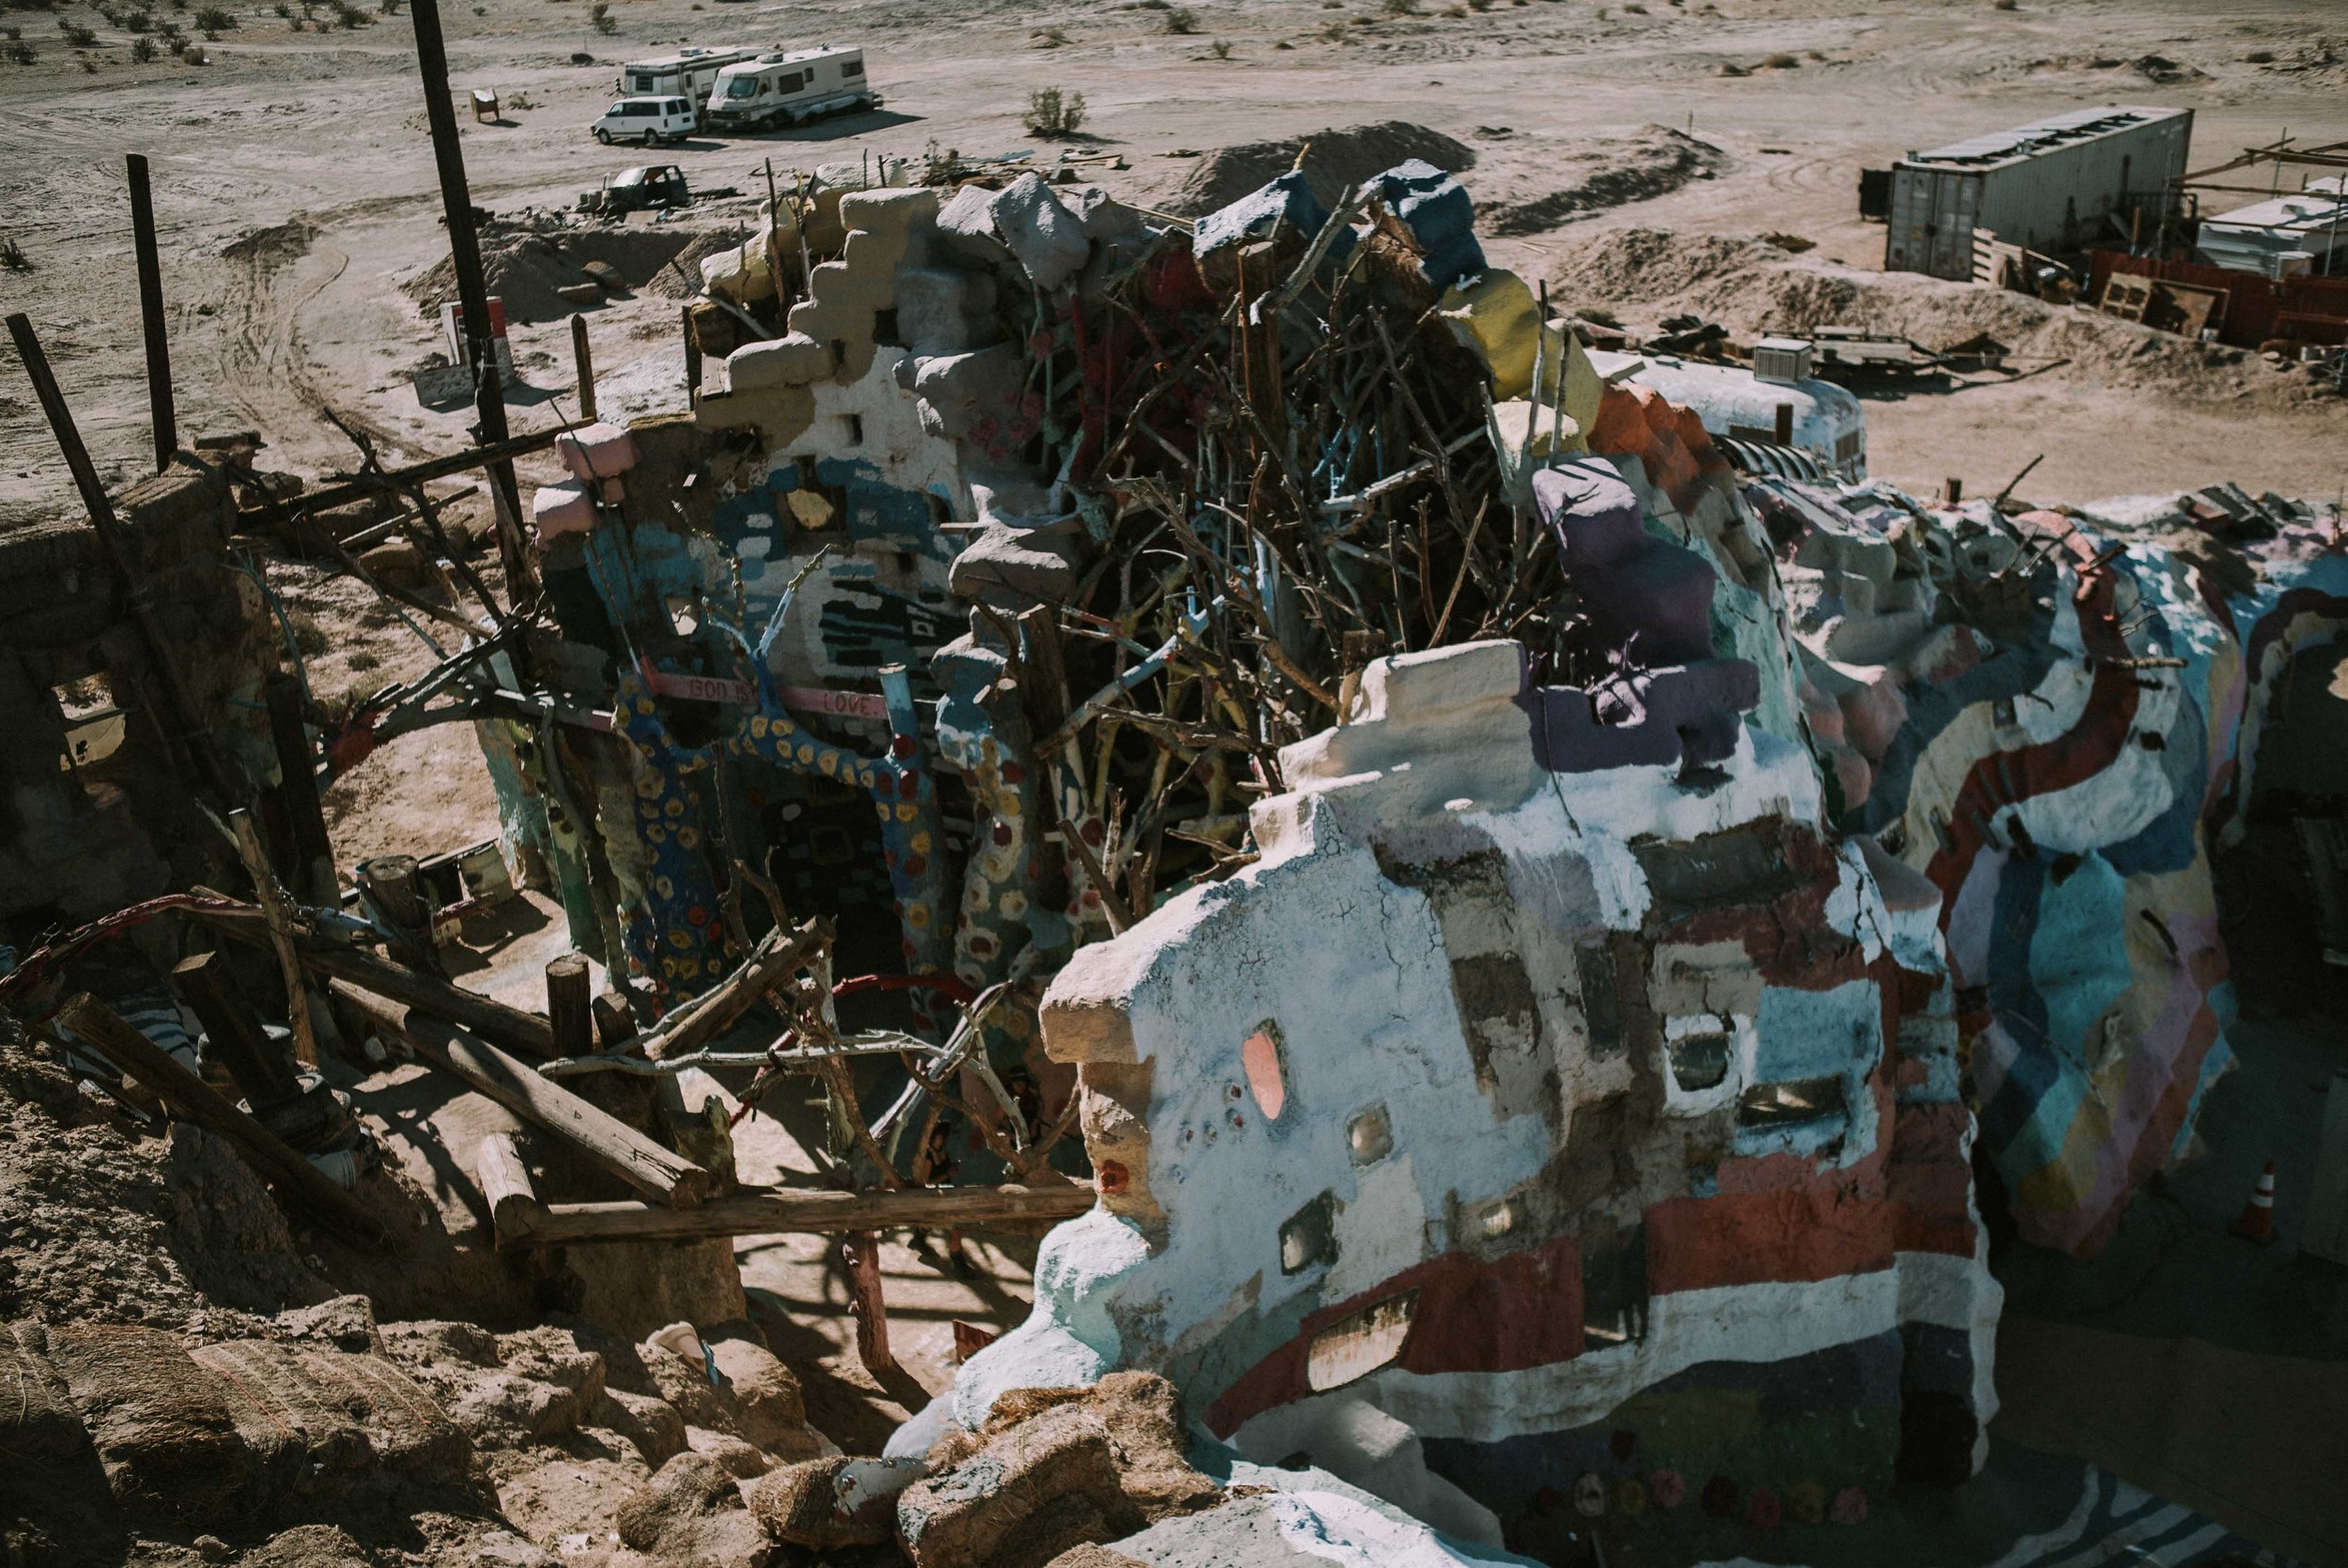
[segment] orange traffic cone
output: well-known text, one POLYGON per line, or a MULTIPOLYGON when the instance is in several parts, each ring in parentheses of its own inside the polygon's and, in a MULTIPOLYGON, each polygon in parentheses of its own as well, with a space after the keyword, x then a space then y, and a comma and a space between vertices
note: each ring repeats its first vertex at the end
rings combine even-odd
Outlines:
POLYGON ((2259 1243, 2271 1242, 2274 1233, 2275 1163, 2269 1160, 2245 1208, 2230 1228, 2233 1234, 2259 1243))

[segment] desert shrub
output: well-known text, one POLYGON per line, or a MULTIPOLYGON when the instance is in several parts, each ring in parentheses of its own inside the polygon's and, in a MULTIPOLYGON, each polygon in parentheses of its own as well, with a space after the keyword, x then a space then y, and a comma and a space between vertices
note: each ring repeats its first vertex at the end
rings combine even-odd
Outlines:
POLYGON ((1056 85, 1032 90, 1023 122, 1031 134, 1047 139, 1066 138, 1076 133, 1086 119, 1087 108, 1082 93, 1064 93, 1056 85))
POLYGON ((1764 58, 1760 63, 1760 69, 1797 69, 1800 63, 1800 59, 1791 54, 1774 53, 1764 58))
POLYGON ((1218 38, 1211 42, 1208 47, 1210 55, 1218 60, 1228 60, 1231 56, 1233 46, 1228 40, 1218 38))
POLYGON ((1034 32, 1030 35, 1037 48, 1049 50, 1068 45, 1072 40, 1063 27, 1050 26, 1034 32))
POLYGON ((591 23, 599 34, 610 37, 618 31, 619 23, 610 13, 610 8, 606 0, 597 0, 590 8, 591 23))
POLYGON ((317 656, 325 653, 329 645, 327 634, 313 612, 296 608, 286 612, 285 628, 297 651, 306 657, 317 656))
POLYGON ((1166 33, 1176 35, 1192 35, 1198 31, 1198 19, 1196 11, 1190 8, 1175 7, 1167 9, 1164 15, 1164 29, 1166 33))
MULTIPOLYGON (((7 47, 6 55, 15 65, 30 67, 39 59, 36 51, 28 44, 19 40, 10 42, 7 47)), ((14 241, 9 241, 9 249, 14 250, 14 241)), ((11 263, 12 269, 17 266, 11 263)), ((17 253, 21 259, 21 252, 17 253)))
POLYGON ((205 6, 193 11, 193 23, 209 37, 238 28, 238 22, 235 16, 225 8, 218 6, 205 6))
POLYGON ((85 25, 71 23, 61 19, 58 24, 70 46, 77 49, 87 48, 95 45, 96 36, 94 30, 85 25))
POLYGON ((1386 16, 1397 17, 1413 16, 1418 13, 1417 0, 1380 0, 1380 11, 1386 16))
POLYGON ((134 40, 131 52, 131 57, 133 62, 141 64, 150 63, 157 58, 159 52, 153 39, 147 38, 141 38, 134 40))

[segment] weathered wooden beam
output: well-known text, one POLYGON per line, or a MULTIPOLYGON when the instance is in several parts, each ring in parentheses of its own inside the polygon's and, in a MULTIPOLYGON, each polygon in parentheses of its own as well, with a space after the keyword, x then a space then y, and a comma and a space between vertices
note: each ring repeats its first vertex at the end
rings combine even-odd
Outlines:
POLYGON ((812 919, 793 931, 770 930, 746 961, 717 985, 671 1014, 645 1040, 645 1053, 656 1059, 689 1053, 726 1029, 831 939, 828 922, 812 919))
POLYGON ((475 1156, 475 1176, 488 1207, 497 1242, 500 1246, 519 1245, 530 1238, 544 1212, 512 1132, 498 1131, 484 1137, 475 1156))
POLYGON ((458 453, 327 486, 292 498, 286 506, 297 514, 313 514, 355 500, 368 499, 413 485, 504 462, 551 447, 561 430, 551 428, 493 441, 458 453))
POLYGON ((309 1013, 305 977, 296 949, 292 917, 286 896, 269 864, 249 809, 231 810, 228 820, 242 860, 255 887, 256 899, 265 915, 270 943, 279 961, 297 1060, 306 1067, 317 1067, 318 1060, 314 1024, 309 1013))
POLYGON ((529 1238, 542 1244, 689 1239, 771 1234, 835 1234, 910 1228, 981 1228, 993 1225, 1053 1223, 1078 1216, 1092 1207, 1096 1193, 1089 1184, 1062 1182, 1029 1186, 920 1188, 859 1192, 788 1190, 748 1191, 712 1200, 691 1210, 670 1210, 634 1202, 547 1205, 529 1238))
POLYGON ((297 1205, 315 1218, 361 1240, 375 1240, 384 1236, 381 1224, 368 1209, 250 1115, 102 1004, 85 994, 72 998, 59 1013, 60 1022, 76 1037, 148 1087, 180 1117, 233 1142, 256 1172, 288 1202, 297 1205))
POLYGON ((303 961, 315 971, 387 1000, 440 1017, 504 1050, 544 1060, 555 1055, 553 1029, 547 1019, 458 987, 447 980, 354 948, 313 946, 303 952, 303 961))
POLYGON ((647 1195, 680 1210, 701 1205, 713 1187, 711 1173, 535 1072, 524 1063, 479 1038, 418 1008, 386 1001, 339 979, 331 983, 331 992, 380 1027, 405 1041, 434 1067, 457 1077, 523 1119, 564 1141, 585 1158, 647 1195))

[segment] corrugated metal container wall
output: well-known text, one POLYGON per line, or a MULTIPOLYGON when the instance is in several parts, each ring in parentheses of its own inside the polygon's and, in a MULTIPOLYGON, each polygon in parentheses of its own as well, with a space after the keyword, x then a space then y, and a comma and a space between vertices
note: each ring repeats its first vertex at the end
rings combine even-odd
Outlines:
POLYGON ((1886 269, 1925 272, 1936 277, 1968 280, 1972 272, 1972 229, 1978 223, 1985 175, 1981 171, 1900 165, 1892 171, 1892 193, 1887 242, 1886 269))
MULTIPOLYGON (((1884 267, 1962 281, 1973 276, 1973 228, 2040 252, 2057 252, 2125 238, 2107 219, 2130 202, 2155 200, 2186 169, 2192 117, 2191 111, 2113 111, 2159 115, 2139 124, 2001 159, 1992 154, 1945 159, 1937 153, 1915 154, 1894 165, 1884 267)), ((1978 143, 1943 150, 1972 152, 1978 143)))
POLYGON ((1986 172, 1980 223, 2001 239, 2044 252, 2062 251, 2092 243, 2124 241, 2127 236, 2106 222, 2108 215, 2124 210, 2126 196, 2155 197, 2170 179, 2185 173, 2190 114, 2089 139, 1986 172))

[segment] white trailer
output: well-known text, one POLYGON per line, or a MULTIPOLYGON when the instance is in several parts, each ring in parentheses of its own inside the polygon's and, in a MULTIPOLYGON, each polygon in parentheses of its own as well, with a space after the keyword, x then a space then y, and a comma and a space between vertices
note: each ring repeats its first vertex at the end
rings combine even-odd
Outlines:
POLYGON ((796 126, 824 115, 876 107, 882 100, 868 85, 860 48, 822 47, 784 53, 770 53, 727 66, 719 73, 708 96, 703 119, 713 130, 730 131, 752 131, 779 124, 796 126))
POLYGON ((686 48, 672 55, 623 65, 616 90, 630 97, 685 97, 697 106, 705 101, 720 71, 730 65, 757 58, 759 50, 749 47, 686 48))
POLYGON ((2094 241, 2124 241, 2127 208, 2162 203, 2171 183, 2185 173, 2192 110, 2122 105, 2082 110, 1905 157, 1893 166, 1884 268, 1963 281, 1974 275, 1974 230, 2041 254, 2067 251, 2094 241))

